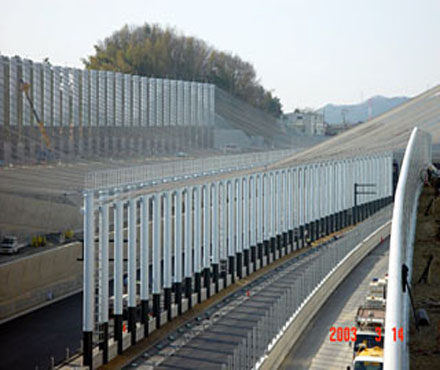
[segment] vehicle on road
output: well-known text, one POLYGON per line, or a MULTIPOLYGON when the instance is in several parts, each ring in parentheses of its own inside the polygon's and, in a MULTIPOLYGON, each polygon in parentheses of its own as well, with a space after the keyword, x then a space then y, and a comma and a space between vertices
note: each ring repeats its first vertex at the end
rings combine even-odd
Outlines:
POLYGON ((372 348, 367 348, 361 351, 358 356, 354 359, 353 364, 353 370, 383 370, 383 349, 379 347, 374 347, 372 348))
POLYGON ((0 253, 3 254, 18 254, 20 249, 26 246, 26 243, 22 242, 19 242, 18 238, 14 236, 5 236, 2 240, 0 244, 0 253))

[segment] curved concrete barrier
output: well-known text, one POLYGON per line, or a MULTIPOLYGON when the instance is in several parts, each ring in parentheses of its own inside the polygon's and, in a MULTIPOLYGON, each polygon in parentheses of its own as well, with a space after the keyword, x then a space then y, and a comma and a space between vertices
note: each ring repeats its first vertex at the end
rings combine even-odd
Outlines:
POLYGON ((330 276, 329 274, 320 286, 308 300, 287 329, 284 334, 275 344, 267 355, 259 369, 269 370, 278 368, 299 339, 310 322, 332 293, 341 283, 346 277, 362 260, 365 256, 369 253, 384 239, 389 236, 391 228, 391 221, 388 222, 371 234, 341 261, 338 266, 330 276))

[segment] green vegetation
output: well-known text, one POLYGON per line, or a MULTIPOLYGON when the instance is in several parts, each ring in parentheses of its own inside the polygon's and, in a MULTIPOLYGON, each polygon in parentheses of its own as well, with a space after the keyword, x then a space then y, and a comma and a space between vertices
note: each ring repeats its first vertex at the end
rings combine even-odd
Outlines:
POLYGON ((133 27, 125 26, 95 46, 95 54, 82 61, 88 69, 108 70, 140 75, 212 83, 244 101, 277 117, 282 114, 282 108, 279 99, 263 88, 257 79, 254 67, 249 63, 230 53, 219 51, 210 46, 202 40, 192 37, 182 35, 170 28, 164 29, 158 25, 145 24, 139 27, 133 27))

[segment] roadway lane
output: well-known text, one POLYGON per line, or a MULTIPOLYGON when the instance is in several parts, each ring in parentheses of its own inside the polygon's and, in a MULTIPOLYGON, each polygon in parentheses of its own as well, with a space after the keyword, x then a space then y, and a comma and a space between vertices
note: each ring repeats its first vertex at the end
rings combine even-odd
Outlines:
POLYGON ((151 347, 143 354, 129 364, 126 368, 136 368, 144 370, 161 369, 178 369, 182 370, 199 369, 220 369, 222 365, 227 363, 227 358, 244 338, 250 333, 262 316, 268 313, 274 302, 286 291, 286 287, 292 284, 305 273, 309 264, 319 255, 321 248, 333 248, 333 243, 322 245, 297 256, 251 283, 244 288, 208 310, 205 314, 200 316, 200 320, 191 322, 189 327, 185 325, 159 343, 159 346, 151 347))
POLYGON ((388 270, 388 260, 389 238, 387 240, 370 253, 347 277, 332 295, 310 324, 301 339, 291 351, 281 366, 280 370, 301 370, 312 369, 341 370, 350 364, 352 357, 352 350, 346 342, 329 342, 329 327, 352 327, 357 309, 367 295, 368 285, 373 277, 382 277, 388 270))
POLYGON ((50 357, 54 356, 56 364, 65 359, 67 346, 71 353, 79 350, 81 337, 82 294, 77 294, 66 299, 9 322, 0 326, 0 369, 46 369, 50 367, 50 357))

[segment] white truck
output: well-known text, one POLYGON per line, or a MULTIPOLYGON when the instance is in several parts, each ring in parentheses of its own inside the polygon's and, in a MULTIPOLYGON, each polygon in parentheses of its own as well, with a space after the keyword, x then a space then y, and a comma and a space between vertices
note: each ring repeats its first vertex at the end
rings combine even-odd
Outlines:
POLYGON ((0 253, 3 254, 17 254, 21 248, 25 247, 27 243, 21 242, 19 242, 18 238, 14 236, 4 236, 0 244, 0 253))

